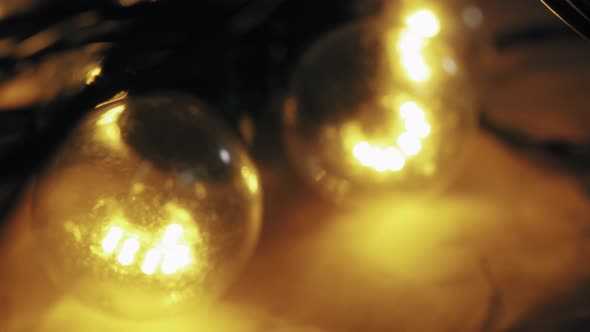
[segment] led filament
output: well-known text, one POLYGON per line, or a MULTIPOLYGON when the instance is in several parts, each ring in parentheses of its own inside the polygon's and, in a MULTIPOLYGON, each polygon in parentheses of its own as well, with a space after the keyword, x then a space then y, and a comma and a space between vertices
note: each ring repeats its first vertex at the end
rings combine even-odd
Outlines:
POLYGON ((350 24, 332 32, 317 41, 304 55, 294 73, 284 110, 285 142, 289 158, 299 173, 315 187, 336 201, 352 196, 386 192, 426 192, 455 175, 465 150, 465 143, 475 127, 473 96, 464 66, 453 47, 442 40, 443 23, 435 12, 426 7, 411 11, 397 26, 391 26, 390 22, 367 21, 350 24))
POLYGON ((202 303, 213 300, 227 287, 251 254, 259 231, 261 209, 260 186, 256 168, 239 142, 223 124, 211 116, 212 112, 202 103, 189 97, 176 94, 158 94, 151 96, 130 96, 122 92, 109 101, 99 105, 76 126, 65 143, 39 176, 33 199, 34 230, 39 249, 51 278, 59 288, 90 306, 105 309, 124 316, 157 317, 170 312, 187 310, 202 303))
POLYGON ((166 228, 160 241, 158 241, 151 247, 147 244, 142 244, 140 241, 141 237, 137 234, 132 232, 125 232, 120 226, 110 226, 102 242, 103 255, 108 257, 112 254, 116 254, 116 259, 121 266, 129 266, 137 262, 137 266, 145 275, 152 275, 159 269, 163 274, 168 275, 175 273, 189 266, 193 261, 193 255, 184 238, 184 230, 182 226, 178 224, 171 224, 166 228))
POLYGON ((404 120, 405 131, 401 133, 395 141, 398 145, 389 145, 381 146, 377 143, 374 144, 364 140, 356 143, 352 149, 352 154, 362 166, 368 167, 380 173, 388 171, 393 172, 400 171, 405 166, 406 159, 416 155, 422 150, 422 139, 426 138, 430 133, 430 125, 426 122, 424 112, 415 102, 407 102, 400 106, 400 117, 404 120))
POLYGON ((440 23, 438 18, 431 10, 425 9, 420 9, 409 14, 405 20, 408 29, 414 33, 422 37, 426 38, 430 38, 434 37, 439 33, 440 29, 440 23))
POLYGON ((414 82, 423 82, 427 81, 431 78, 432 72, 431 68, 426 59, 427 52, 426 48, 431 38, 435 37, 440 31, 440 24, 436 15, 431 10, 423 9, 412 13, 405 19, 406 25, 400 32, 396 31, 392 32, 389 43, 393 46, 395 45, 395 49, 392 53, 392 58, 399 58, 399 62, 410 80, 414 82))

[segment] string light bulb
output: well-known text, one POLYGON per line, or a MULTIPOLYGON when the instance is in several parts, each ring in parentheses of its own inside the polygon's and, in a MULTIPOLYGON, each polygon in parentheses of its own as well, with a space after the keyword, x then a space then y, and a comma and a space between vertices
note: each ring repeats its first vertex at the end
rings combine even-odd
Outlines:
POLYGON ((337 201, 358 193, 393 192, 428 192, 449 181, 458 170, 466 150, 466 143, 475 128, 474 95, 471 89, 465 66, 450 46, 440 38, 441 21, 434 12, 424 7, 408 13, 401 26, 393 27, 382 22, 356 22, 336 30, 317 40, 303 56, 292 77, 292 83, 284 107, 285 140, 289 158, 299 172, 322 192, 337 201))
POLYGON ((51 279, 67 294, 71 294, 85 304, 127 316, 158 317, 168 312, 181 311, 204 304, 218 296, 228 285, 251 254, 259 232, 261 213, 261 196, 257 173, 253 163, 240 143, 222 123, 214 118, 208 106, 192 98, 176 94, 159 94, 133 97, 121 94, 99 106, 82 119, 37 179, 33 202, 34 232, 51 279))

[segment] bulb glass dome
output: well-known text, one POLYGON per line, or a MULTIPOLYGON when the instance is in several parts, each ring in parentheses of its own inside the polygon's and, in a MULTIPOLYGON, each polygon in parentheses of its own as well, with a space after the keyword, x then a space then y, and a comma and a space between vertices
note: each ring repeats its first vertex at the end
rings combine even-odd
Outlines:
POLYGON ((261 208, 261 197, 257 171, 238 139, 219 121, 214 118, 206 105, 186 96, 174 94, 159 94, 133 97, 121 94, 109 102, 99 105, 80 122, 55 156, 38 177, 33 203, 34 232, 50 276, 58 286, 89 305, 110 310, 125 316, 144 316, 182 310, 215 298, 228 285, 252 252, 259 232, 261 208))
POLYGON ((285 139, 289 157, 300 173, 323 192, 336 199, 360 193, 383 192, 427 192, 448 181, 461 165, 467 140, 475 127, 474 100, 465 66, 450 46, 439 38, 440 22, 432 11, 420 9, 408 14, 403 26, 393 27, 373 22, 357 22, 334 31, 317 41, 304 55, 293 76, 291 87, 284 109, 285 139))

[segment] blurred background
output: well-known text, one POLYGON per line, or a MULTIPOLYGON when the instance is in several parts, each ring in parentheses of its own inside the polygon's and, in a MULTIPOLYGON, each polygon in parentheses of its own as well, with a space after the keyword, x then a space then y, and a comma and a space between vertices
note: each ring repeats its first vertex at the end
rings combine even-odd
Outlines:
POLYGON ((302 178, 284 146, 283 110, 294 70, 310 46, 324 35, 354 21, 401 21, 405 1, 367 0, 325 1, 272 0, 174 1, 83 1, 0 0, 0 206, 2 214, 0 251, 0 330, 9 331, 248 331, 590 331, 590 204, 590 120, 588 88, 590 84, 590 43, 571 31, 537 0, 478 0, 420 1, 424 6, 436 9, 447 29, 446 41, 458 50, 470 73, 469 90, 455 89, 453 99, 475 98, 478 126, 469 139, 469 151, 451 184, 432 197, 418 195, 355 197, 355 204, 335 204, 302 178), (89 310, 57 292, 39 273, 38 251, 28 230, 36 225, 30 214, 31 184, 40 168, 75 125, 93 106, 122 90, 146 93, 155 90, 173 90, 197 96, 215 107, 219 116, 240 136, 258 168, 264 192, 264 213, 261 237, 252 259, 219 303, 207 311, 172 320, 132 321, 89 310))

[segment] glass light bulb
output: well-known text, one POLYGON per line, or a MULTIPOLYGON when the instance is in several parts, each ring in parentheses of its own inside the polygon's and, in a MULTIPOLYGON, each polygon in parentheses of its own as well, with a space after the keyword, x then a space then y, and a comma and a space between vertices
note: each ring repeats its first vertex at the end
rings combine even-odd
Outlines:
POLYGON ((213 299, 226 288, 252 252, 259 232, 261 213, 261 196, 257 173, 254 165, 239 142, 221 122, 216 120, 204 104, 186 96, 171 94, 131 97, 121 94, 109 102, 99 105, 78 124, 62 147, 39 176, 34 194, 33 213, 35 224, 33 231, 52 280, 65 291, 89 305, 110 310, 125 316, 160 315, 168 311, 182 311, 213 299))
POLYGON ((408 15, 404 25, 393 28, 370 22, 358 22, 333 31, 312 45, 295 70, 284 110, 285 140, 289 157, 299 172, 323 192, 338 200, 356 193, 391 192, 429 192, 451 179, 458 170, 466 150, 465 145, 475 127, 474 99, 464 65, 450 46, 436 36, 441 24, 433 12, 422 9, 408 15))

